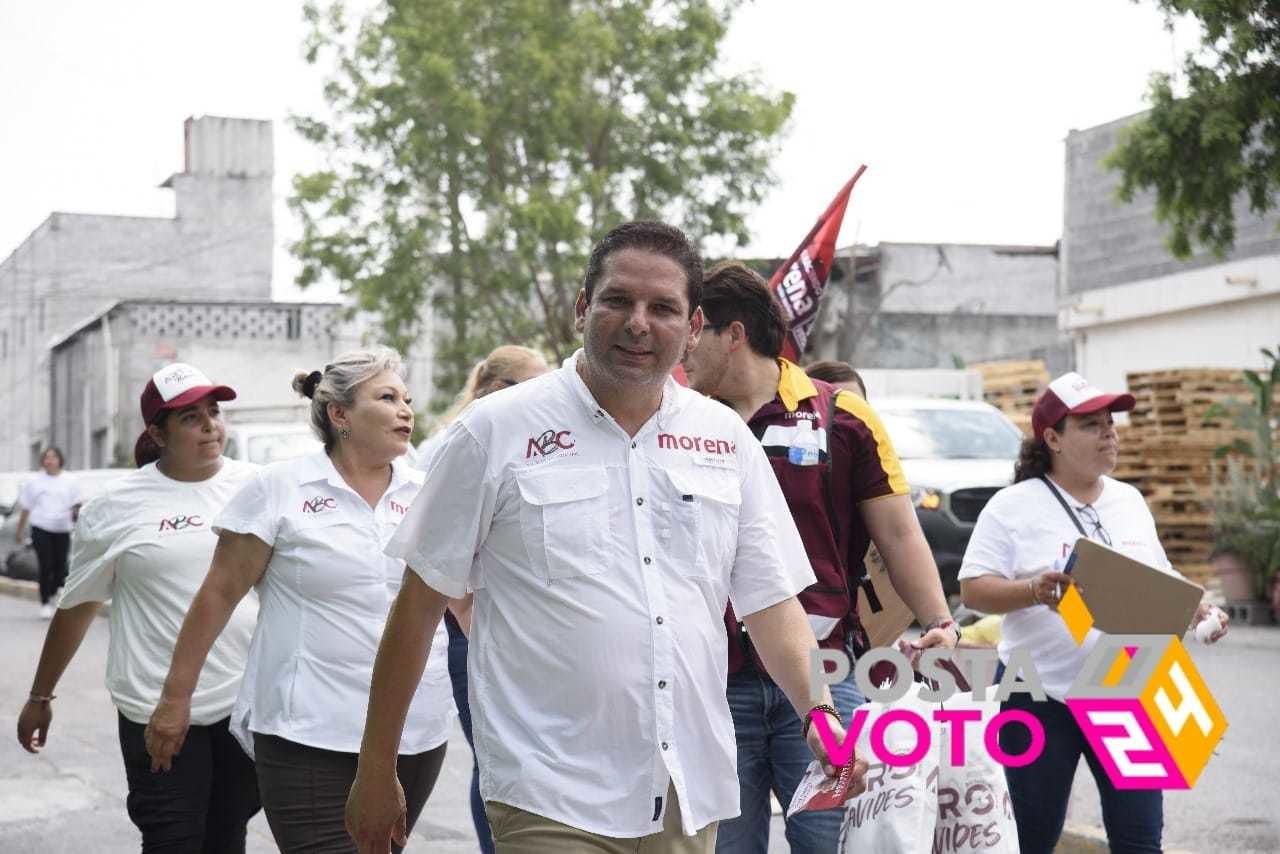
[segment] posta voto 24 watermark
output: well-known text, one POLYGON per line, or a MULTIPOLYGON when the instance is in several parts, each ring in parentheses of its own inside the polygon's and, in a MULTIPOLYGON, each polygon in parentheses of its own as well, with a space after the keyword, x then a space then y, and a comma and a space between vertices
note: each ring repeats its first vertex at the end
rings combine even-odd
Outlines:
MULTIPOLYGON (((1226 719, 1179 637, 1164 635, 1103 635, 1094 644, 1063 700, 1117 789, 1189 789, 1195 784, 1227 727, 1226 719)), ((942 760, 959 767, 965 764, 965 727, 984 725, 983 743, 992 760, 1015 768, 1033 763, 1044 749, 1045 735, 1039 720, 1020 708, 1004 710, 983 721, 983 712, 970 708, 945 709, 942 704, 959 690, 952 666, 973 686, 973 699, 1002 701, 1020 691, 1039 701, 1047 699, 1029 650, 1013 649, 1001 680, 993 685, 998 659, 994 649, 932 649, 923 651, 918 670, 932 685, 920 691, 920 700, 941 705, 931 712, 933 725, 915 709, 887 707, 874 716, 867 739, 875 760, 894 767, 913 766, 930 752, 934 726, 950 728, 950 752, 942 760), (999 732, 1009 725, 1026 726, 1030 735, 1029 749, 1015 756, 1000 749, 999 732), (886 731, 896 723, 914 730, 914 748, 896 753, 887 746, 886 731)), ((887 704, 900 700, 912 686, 909 679, 898 678, 890 685, 873 684, 872 669, 886 661, 900 674, 912 673, 905 655, 892 648, 875 648, 860 657, 853 671, 859 688, 867 699, 887 704)), ((871 713, 864 707, 853 712, 843 742, 834 737, 826 713, 810 712, 832 764, 847 765, 871 713)), ((840 650, 816 650, 811 657, 811 682, 817 703, 822 687, 844 681, 851 670, 848 656, 840 650)), ((1071 586, 1064 595, 1058 610, 1077 645, 1083 644, 1094 621, 1079 593, 1071 586)))

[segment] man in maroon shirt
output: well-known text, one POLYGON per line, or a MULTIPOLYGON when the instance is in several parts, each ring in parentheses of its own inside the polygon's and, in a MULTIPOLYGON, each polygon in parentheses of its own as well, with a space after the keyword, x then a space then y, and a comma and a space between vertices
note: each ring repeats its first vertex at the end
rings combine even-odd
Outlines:
MULTIPOLYGON (((735 409, 762 443, 776 473, 818 581, 798 596, 821 647, 860 653, 867 643, 856 613, 856 586, 865 575, 863 563, 869 544, 874 541, 886 563, 893 586, 927 631, 916 646, 955 646, 959 633, 950 617, 936 566, 918 523, 900 464, 878 417, 862 397, 806 376, 800 368, 779 356, 788 325, 781 306, 760 276, 738 262, 726 262, 709 270, 704 279, 702 305, 705 317, 701 340, 682 362, 692 388, 721 400, 735 409)), ((728 697, 737 736, 741 816, 721 824, 716 849, 721 854, 764 854, 768 845, 770 789, 786 807, 811 757, 801 722, 752 649, 749 639, 731 609, 725 616, 730 639, 728 697)), ((837 848, 842 811, 800 812, 786 823, 792 853, 828 854, 837 848)), ((843 721, 863 699, 851 678, 831 688, 843 721)))

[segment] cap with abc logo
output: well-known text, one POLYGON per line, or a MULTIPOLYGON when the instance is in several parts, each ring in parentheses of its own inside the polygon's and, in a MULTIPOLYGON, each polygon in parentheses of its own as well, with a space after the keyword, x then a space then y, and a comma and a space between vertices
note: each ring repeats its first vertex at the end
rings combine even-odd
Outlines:
MULTIPOLYGON (((187 363, 172 363, 154 373, 142 392, 140 400, 142 417, 145 425, 153 424, 162 412, 188 406, 208 396, 217 401, 228 401, 236 398, 236 392, 228 386, 215 384, 202 372, 187 363)), ((145 429, 135 446, 135 460, 139 459, 141 446, 148 439, 145 429)))

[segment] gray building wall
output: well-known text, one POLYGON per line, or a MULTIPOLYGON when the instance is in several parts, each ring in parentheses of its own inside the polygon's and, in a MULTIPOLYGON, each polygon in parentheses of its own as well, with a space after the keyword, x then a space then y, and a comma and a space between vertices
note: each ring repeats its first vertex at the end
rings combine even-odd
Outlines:
MULTIPOLYGON (((1166 231, 1156 220, 1154 192, 1139 193, 1130 204, 1119 204, 1114 198, 1120 174, 1103 169, 1099 162, 1114 147, 1119 130, 1136 118, 1129 116, 1086 130, 1069 132, 1066 142, 1064 229, 1062 258, 1065 290, 1068 294, 1159 277, 1222 263, 1209 252, 1200 252, 1187 261, 1178 261, 1170 255, 1164 243, 1166 231)), ((1252 213, 1243 197, 1235 204, 1236 242, 1230 258, 1239 259, 1280 253, 1280 213, 1273 212, 1262 218, 1252 213)))
POLYGON ((807 358, 846 360, 858 368, 888 369, 951 368, 956 364, 1001 359, 1043 358, 1063 370, 1070 368, 1070 351, 1057 332, 1057 259, 1055 246, 881 243, 877 246, 840 250, 807 358))
POLYGON ((271 204, 272 138, 271 122, 203 116, 185 122, 185 169, 162 184, 175 190, 177 215, 172 219, 53 212, 0 266, 0 407, 12 417, 8 429, 0 432, 0 470, 29 468, 34 450, 49 440, 49 341, 119 299, 270 299, 274 235, 271 204))
POLYGON ((52 411, 51 438, 65 452, 69 468, 131 463, 133 444, 143 427, 137 402, 142 389, 155 371, 175 360, 196 365, 215 381, 235 387, 239 397, 226 408, 239 411, 296 406, 299 400, 289 386, 296 370, 314 370, 357 344, 341 317, 341 306, 332 304, 259 302, 185 302, 140 300, 120 303, 53 346, 50 352, 49 385, 52 411))

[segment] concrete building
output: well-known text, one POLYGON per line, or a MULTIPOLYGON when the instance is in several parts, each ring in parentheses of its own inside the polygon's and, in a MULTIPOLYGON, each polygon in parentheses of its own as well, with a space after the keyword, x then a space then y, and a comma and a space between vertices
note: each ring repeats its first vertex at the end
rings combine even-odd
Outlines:
POLYGON ((49 342, 86 317, 123 298, 203 299, 271 299, 273 235, 271 186, 273 156, 271 122, 205 117, 185 122, 185 168, 161 184, 175 192, 176 215, 173 219, 53 212, 0 265, 0 407, 9 414, 9 427, 0 434, 0 470, 26 469, 51 436, 49 342))
POLYGON ((259 301, 187 301, 129 300, 116 302, 87 318, 49 346, 51 405, 49 441, 63 449, 69 468, 131 466, 133 444, 143 427, 136 397, 154 372, 171 361, 183 361, 202 367, 216 381, 237 389, 237 399, 224 405, 229 417, 250 420, 276 416, 283 407, 300 416, 300 402, 289 386, 294 373, 323 365, 333 354, 356 345, 350 324, 343 322, 340 305, 259 301))
MULTIPOLYGON (((0 471, 36 468, 40 450, 49 443, 61 445, 72 467, 128 463, 138 431, 137 397, 148 376, 168 361, 187 360, 240 390, 241 399, 227 408, 297 406, 288 381, 295 369, 320 367, 338 352, 380 339, 376 318, 339 304, 272 302, 274 232, 272 210, 273 151, 271 122, 219 117, 188 118, 184 126, 184 169, 160 184, 176 193, 174 218, 53 213, 0 264, 0 407, 10 415, 6 431, 0 431, 0 471)), ((430 400, 433 354, 430 309, 424 309, 422 337, 407 367, 417 398, 430 400)))
POLYGON ((996 359, 1044 358, 1054 367, 1068 368, 1069 353, 1060 345, 1057 324, 1057 247, 948 244, 885 243, 839 251, 811 346, 811 359, 840 358, 860 368, 954 368, 958 362, 966 364, 996 359))
POLYGON ((1154 193, 1143 193, 1125 206, 1114 200, 1119 174, 1103 170, 1099 161, 1115 144, 1118 131, 1135 117, 1126 117, 1097 127, 1069 133, 1066 141, 1065 218, 1062 246, 1062 328, 1071 335, 1079 371, 1103 387, 1123 387, 1127 372, 1189 367, 1234 367, 1261 366, 1260 347, 1277 345, 1280 332, 1280 212, 1258 217, 1241 201, 1235 206, 1236 238, 1234 250, 1223 260, 1203 251, 1185 262, 1174 259, 1164 246, 1165 228, 1156 221, 1154 193))

